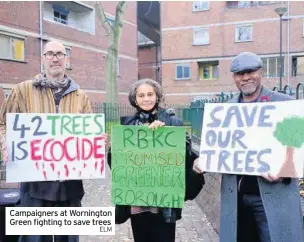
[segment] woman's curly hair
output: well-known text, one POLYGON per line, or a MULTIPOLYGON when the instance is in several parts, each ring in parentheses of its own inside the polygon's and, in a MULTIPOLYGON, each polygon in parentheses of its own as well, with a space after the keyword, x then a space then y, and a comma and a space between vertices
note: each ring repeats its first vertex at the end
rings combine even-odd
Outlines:
POLYGON ((147 84, 153 87, 154 90, 156 94, 157 98, 156 102, 158 106, 161 102, 165 101, 164 100, 164 97, 162 88, 159 83, 151 79, 147 78, 143 79, 141 79, 137 81, 132 85, 131 90, 129 93, 129 96, 128 96, 130 104, 134 107, 137 108, 136 99, 136 92, 138 87, 143 84, 147 84))

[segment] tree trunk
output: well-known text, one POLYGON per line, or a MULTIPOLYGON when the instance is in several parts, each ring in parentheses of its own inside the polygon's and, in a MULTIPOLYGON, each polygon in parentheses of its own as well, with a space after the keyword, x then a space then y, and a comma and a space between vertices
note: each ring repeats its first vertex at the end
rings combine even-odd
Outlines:
POLYGON ((293 157, 294 155, 294 147, 289 146, 289 147, 286 148, 286 155, 285 160, 279 172, 279 176, 282 177, 298 177, 298 175, 296 171, 293 157))
POLYGON ((108 42, 107 64, 106 65, 106 102, 112 104, 119 103, 118 95, 117 72, 117 68, 119 49, 120 42, 122 29, 124 23, 123 18, 124 11, 126 6, 126 2, 122 1, 117 4, 116 11, 115 22, 111 32, 110 31, 108 42))
POLYGON ((119 121, 119 105, 118 85, 117 80, 118 76, 117 69, 119 50, 122 28, 124 23, 123 18, 124 12, 126 5, 126 1, 121 1, 117 3, 116 9, 115 20, 113 25, 109 24, 101 3, 96 1, 95 7, 98 17, 108 36, 108 47, 106 61, 106 108, 105 112, 107 121, 115 122, 119 121))

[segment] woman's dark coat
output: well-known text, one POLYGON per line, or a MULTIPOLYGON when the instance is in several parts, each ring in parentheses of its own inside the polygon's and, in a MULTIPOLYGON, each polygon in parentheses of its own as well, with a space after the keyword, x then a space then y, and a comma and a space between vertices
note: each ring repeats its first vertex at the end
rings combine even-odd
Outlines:
MULTIPOLYGON (((185 201, 194 199, 198 195, 202 188, 204 184, 204 179, 203 175, 199 175, 195 173, 192 169, 194 160, 198 157, 193 153, 191 149, 191 140, 189 135, 187 133, 186 142, 186 184, 185 201)), ((165 123, 165 126, 183 126, 183 122, 175 116, 169 116, 165 109, 160 109, 157 114, 158 120, 159 120, 165 123)), ((120 224, 126 222, 130 216, 130 205, 116 205, 116 209, 115 218, 116 224, 120 224)), ((163 216, 165 221, 170 222, 175 222, 181 218, 181 213, 182 209, 176 208, 160 208, 161 213, 163 216)), ((121 117, 121 125, 135 125, 138 118, 137 113, 133 116, 129 117, 121 117)), ((108 163, 111 168, 111 151, 108 154, 108 163)))

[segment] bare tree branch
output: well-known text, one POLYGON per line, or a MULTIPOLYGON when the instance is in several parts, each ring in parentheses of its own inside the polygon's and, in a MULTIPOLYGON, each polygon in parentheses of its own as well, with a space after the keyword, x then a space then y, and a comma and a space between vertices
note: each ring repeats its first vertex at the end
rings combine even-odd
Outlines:
POLYGON ((123 20, 124 12, 126 5, 126 1, 121 1, 117 4, 116 9, 115 24, 114 28, 118 27, 121 28, 123 27, 123 22, 124 24, 123 20))
POLYGON ((96 1, 98 2, 95 2, 95 9, 97 16, 106 32, 108 35, 112 34, 113 28, 109 23, 106 18, 106 16, 104 10, 100 1, 96 1))
MULTIPOLYGON (((119 102, 117 75, 117 68, 119 56, 119 51, 121 35, 124 22, 123 17, 125 8, 127 4, 126 1, 119 1, 116 6, 115 20, 113 25, 108 22, 103 8, 101 3, 99 1, 95 3, 95 9, 99 19, 103 27, 108 35, 108 43, 106 63, 106 103, 110 104, 114 104, 119 102)), ((119 114, 116 109, 112 113, 115 120, 119 118, 119 114)))

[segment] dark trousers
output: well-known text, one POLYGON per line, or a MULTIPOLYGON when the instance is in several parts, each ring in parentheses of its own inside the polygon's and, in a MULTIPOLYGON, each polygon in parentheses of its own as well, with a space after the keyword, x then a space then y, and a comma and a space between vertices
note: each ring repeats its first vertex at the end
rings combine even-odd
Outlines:
POLYGON ((271 242, 268 224, 267 219, 262 201, 260 195, 250 195, 242 194, 244 195, 239 194, 238 205, 238 229, 237 233, 238 237, 237 242, 271 242))
MULTIPOLYGON (((70 200, 66 201, 50 201, 32 198, 28 193, 22 193, 21 196, 20 207, 81 207, 81 199, 70 200)), ((75 235, 54 235, 56 236, 48 235, 21 235, 19 239, 19 242, 69 242, 79 242, 79 236, 75 235), (53 239, 54 236, 54 241, 53 239)))
POLYGON ((131 215, 131 224, 133 233, 134 241, 137 242, 175 242, 175 237, 176 223, 165 223, 163 218, 161 215, 148 212, 139 214, 131 215))

